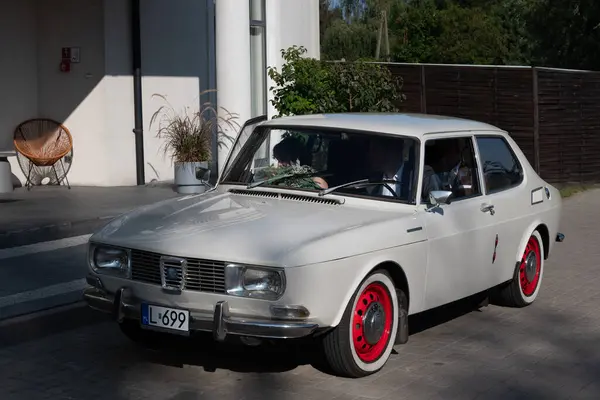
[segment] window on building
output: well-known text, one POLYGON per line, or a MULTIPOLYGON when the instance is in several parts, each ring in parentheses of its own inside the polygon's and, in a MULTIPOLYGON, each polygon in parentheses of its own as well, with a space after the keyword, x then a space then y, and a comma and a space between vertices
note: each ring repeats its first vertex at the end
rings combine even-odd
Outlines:
POLYGON ((502 191, 518 185, 522 182, 523 178, 522 168, 517 158, 504 138, 497 136, 478 136, 477 142, 482 166, 486 189, 488 193, 492 193, 502 191))

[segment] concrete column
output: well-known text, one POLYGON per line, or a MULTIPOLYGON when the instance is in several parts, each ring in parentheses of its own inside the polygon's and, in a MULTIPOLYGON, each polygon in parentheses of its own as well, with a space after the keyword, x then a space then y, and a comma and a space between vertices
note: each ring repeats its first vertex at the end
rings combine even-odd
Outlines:
MULTIPOLYGON (((225 134, 235 139, 242 125, 250 118, 251 112, 250 27, 250 17, 249 0, 216 0, 215 4, 216 24, 215 28, 216 34, 217 106, 238 115, 236 122, 240 126, 233 130, 223 125, 225 134)), ((218 153, 219 174, 223 169, 232 145, 227 140, 223 139, 225 146, 220 147, 218 153)))

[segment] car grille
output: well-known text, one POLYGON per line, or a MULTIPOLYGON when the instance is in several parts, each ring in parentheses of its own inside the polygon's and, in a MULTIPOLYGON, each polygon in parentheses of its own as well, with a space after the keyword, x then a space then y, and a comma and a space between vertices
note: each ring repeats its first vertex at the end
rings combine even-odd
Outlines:
MULTIPOLYGON (((165 275, 165 280, 169 286, 177 286, 187 290, 215 293, 225 293, 225 262, 199 259, 186 258, 187 263, 185 277, 178 270, 176 279, 170 279, 165 275), (182 278, 185 282, 180 282, 182 278)), ((162 285, 160 263, 162 254, 136 250, 132 250, 131 257, 131 266, 132 280, 143 282, 151 284, 162 285)), ((170 262, 165 262, 165 265, 176 266, 170 262)))

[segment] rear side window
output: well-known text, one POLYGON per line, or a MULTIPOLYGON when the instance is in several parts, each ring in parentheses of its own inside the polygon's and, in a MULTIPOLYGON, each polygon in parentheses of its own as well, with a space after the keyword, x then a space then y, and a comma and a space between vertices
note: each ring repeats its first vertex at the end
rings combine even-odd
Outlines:
POLYGON ((508 143, 503 137, 480 136, 476 138, 484 177, 485 186, 488 193, 493 193, 509 189, 518 185, 522 182, 523 178, 522 166, 508 143))

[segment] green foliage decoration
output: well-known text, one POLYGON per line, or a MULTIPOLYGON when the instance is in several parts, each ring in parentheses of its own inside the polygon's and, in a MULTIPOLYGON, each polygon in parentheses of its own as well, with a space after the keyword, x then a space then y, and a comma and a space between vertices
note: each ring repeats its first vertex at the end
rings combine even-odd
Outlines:
POLYGON ((270 166, 260 170, 259 180, 266 180, 277 179, 273 184, 288 187, 307 189, 321 189, 311 177, 316 171, 314 168, 306 165, 298 165, 295 164, 291 165, 270 166), (278 179, 285 176, 286 177, 280 180, 278 179))

